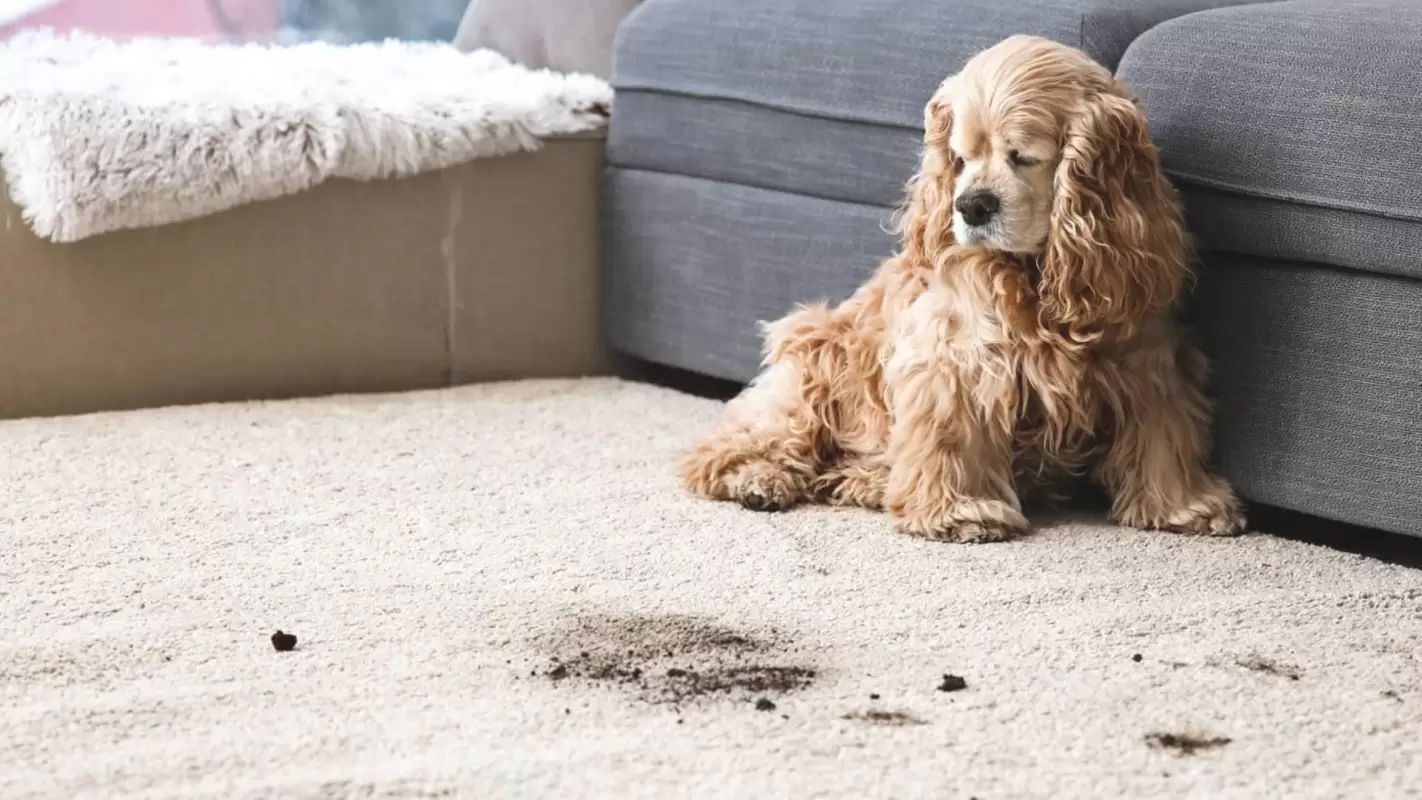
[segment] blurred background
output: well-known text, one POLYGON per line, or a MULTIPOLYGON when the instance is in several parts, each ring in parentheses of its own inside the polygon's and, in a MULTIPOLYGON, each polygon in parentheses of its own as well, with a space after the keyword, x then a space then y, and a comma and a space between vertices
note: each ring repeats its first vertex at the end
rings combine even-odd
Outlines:
POLYGON ((0 0, 0 40, 27 29, 49 28, 59 32, 83 30, 116 39, 144 36, 171 36, 194 37, 210 41, 247 41, 291 43, 316 40, 344 43, 390 39, 450 41, 454 36, 469 0, 0 0))

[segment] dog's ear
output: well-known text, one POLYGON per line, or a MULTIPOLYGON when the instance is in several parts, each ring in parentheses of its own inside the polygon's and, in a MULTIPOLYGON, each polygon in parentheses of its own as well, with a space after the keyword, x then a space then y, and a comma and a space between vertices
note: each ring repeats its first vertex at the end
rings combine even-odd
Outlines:
POLYGON ((961 165, 949 146, 953 123, 951 100, 955 77, 946 79, 925 106, 923 146, 919 170, 908 182, 906 202, 900 212, 899 231, 904 237, 904 252, 915 264, 936 265, 937 257, 952 247, 952 207, 954 192, 954 181, 961 165))
POLYGON ((1076 111, 1067 128, 1061 162, 1055 174, 1055 196, 1046 251, 1042 263, 1041 312, 1050 321, 1066 325, 1079 339, 1100 336, 1106 328, 1132 327, 1171 304, 1179 294, 1188 269, 1188 245, 1176 194, 1160 169, 1158 153, 1151 140, 1146 119, 1136 102, 1119 85, 1088 97, 1076 111))

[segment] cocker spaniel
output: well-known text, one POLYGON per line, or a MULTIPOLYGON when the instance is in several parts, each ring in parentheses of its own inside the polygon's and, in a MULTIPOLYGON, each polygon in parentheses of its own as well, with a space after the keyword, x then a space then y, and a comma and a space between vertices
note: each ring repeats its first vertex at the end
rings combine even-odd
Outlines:
POLYGON ((1210 471, 1211 407, 1204 393, 1207 361, 1179 329, 1171 311, 1188 273, 1189 249, 1175 192, 1164 176, 1141 109, 1123 86, 1083 52, 1036 37, 1016 36, 978 54, 942 84, 926 107, 923 156, 899 218, 902 245, 850 299, 836 306, 809 304, 764 327, 766 368, 729 406, 718 429, 688 453, 682 465, 683 482, 695 493, 771 512, 806 501, 884 509, 902 532, 942 540, 973 542, 1007 539, 1028 529, 1022 498, 1060 486, 1063 479, 1090 473, 1112 494, 1112 519, 1127 526, 1212 535, 1238 534, 1246 522, 1230 486, 1210 471))

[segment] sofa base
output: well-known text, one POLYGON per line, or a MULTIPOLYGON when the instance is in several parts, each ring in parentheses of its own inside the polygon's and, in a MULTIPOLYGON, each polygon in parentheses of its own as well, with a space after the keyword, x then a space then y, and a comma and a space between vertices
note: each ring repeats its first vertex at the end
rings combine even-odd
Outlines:
POLYGON ((1238 255, 1207 254, 1200 284, 1191 303, 1192 319, 1214 364, 1212 391, 1216 398, 1216 452, 1222 471, 1242 495, 1255 502, 1372 528, 1422 537, 1422 384, 1417 378, 1422 344, 1422 281, 1302 263, 1279 262, 1238 255))

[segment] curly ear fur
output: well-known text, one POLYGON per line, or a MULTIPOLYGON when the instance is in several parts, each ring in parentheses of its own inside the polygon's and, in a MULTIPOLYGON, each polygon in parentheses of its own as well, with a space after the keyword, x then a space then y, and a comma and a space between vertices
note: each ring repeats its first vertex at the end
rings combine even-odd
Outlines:
POLYGON ((945 83, 925 107, 924 117, 925 133, 920 169, 909 181, 906 204, 900 213, 898 231, 903 237, 905 254, 914 265, 933 265, 948 252, 954 242, 952 231, 954 184, 956 172, 956 159, 948 144, 953 124, 952 111, 946 99, 950 90, 950 81, 945 83))
POLYGON ((1143 113, 1134 101, 1118 88, 1088 96, 1070 121, 1065 137, 1062 160, 1055 175, 1055 196, 1047 248, 1042 263, 1041 312, 1052 321, 1066 325, 1078 339, 1093 339, 1112 327, 1133 329, 1153 314, 1169 307, 1178 295, 1188 271, 1188 246, 1176 194, 1162 173, 1143 113))

